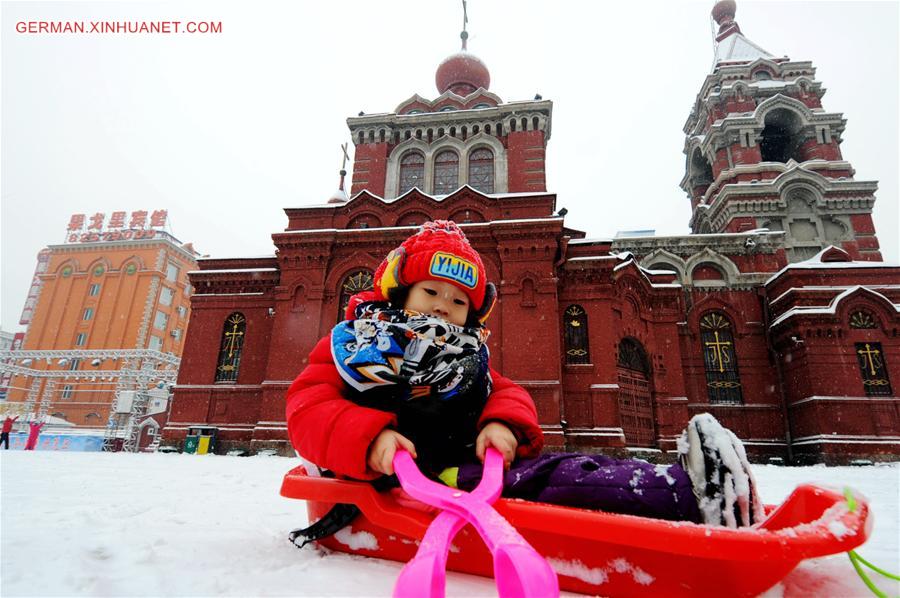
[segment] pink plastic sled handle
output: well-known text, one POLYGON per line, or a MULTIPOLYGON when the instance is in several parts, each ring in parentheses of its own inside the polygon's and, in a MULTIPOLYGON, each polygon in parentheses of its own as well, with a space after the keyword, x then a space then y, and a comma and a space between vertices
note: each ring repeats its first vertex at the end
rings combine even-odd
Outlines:
POLYGON ((424 503, 444 509, 435 519, 429 528, 416 556, 402 571, 394 591, 394 597, 419 596, 424 594, 436 598, 444 594, 446 560, 452 538, 468 522, 475 528, 493 555, 495 579, 500 597, 506 598, 559 596, 558 577, 550 566, 491 505, 502 491, 503 461, 502 454, 490 447, 486 453, 483 478, 478 487, 471 493, 453 489, 431 481, 421 474, 408 452, 399 450, 394 459, 394 468, 404 490, 414 498, 424 503))
MULTIPOLYGON (((395 598, 417 598, 424 595, 430 598, 443 598, 445 594, 445 573, 449 549, 453 538, 466 525, 466 520, 448 511, 441 511, 429 526, 416 554, 407 564, 401 572, 395 585, 393 594, 395 598)), ((471 494, 492 504, 502 493, 503 476, 502 457, 499 466, 486 466, 481 480, 471 494)), ((496 458, 491 454, 489 463, 492 464, 496 458)))

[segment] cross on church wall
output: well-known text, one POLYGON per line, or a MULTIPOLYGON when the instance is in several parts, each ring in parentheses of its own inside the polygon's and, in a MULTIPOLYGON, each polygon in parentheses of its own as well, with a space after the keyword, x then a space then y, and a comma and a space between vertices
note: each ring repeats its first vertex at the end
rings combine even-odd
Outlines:
POLYGON ((714 331, 714 341, 706 341, 705 346, 713 352, 713 364, 718 364, 720 373, 724 371, 724 367, 725 363, 730 363, 730 359, 727 352, 727 347, 731 345, 731 341, 720 341, 718 331, 714 331))

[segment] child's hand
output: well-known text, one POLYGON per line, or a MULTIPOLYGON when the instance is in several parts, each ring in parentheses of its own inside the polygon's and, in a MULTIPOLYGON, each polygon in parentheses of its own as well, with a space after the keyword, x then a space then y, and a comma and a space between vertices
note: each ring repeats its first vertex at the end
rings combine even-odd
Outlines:
POLYGON ((514 459, 518 443, 514 434, 507 426, 499 422, 494 421, 487 424, 482 430, 478 436, 476 442, 476 456, 483 462, 485 457, 486 447, 492 447, 498 450, 503 456, 505 466, 508 467, 514 459))
POLYGON ((367 464, 370 469, 386 475, 394 475, 393 459, 398 449, 404 449, 411 453, 414 459, 417 457, 414 444, 407 438, 395 430, 387 429, 383 429, 373 441, 369 447, 367 457, 367 464))

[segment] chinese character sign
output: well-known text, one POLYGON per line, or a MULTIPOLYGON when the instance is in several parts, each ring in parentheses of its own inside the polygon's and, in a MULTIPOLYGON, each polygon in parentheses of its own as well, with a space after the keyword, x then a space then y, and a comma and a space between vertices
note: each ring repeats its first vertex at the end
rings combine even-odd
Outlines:
POLYGON ((67 227, 66 242, 77 243, 111 241, 155 238, 157 229, 167 226, 167 210, 160 209, 150 211, 144 210, 136 210, 131 212, 121 211, 113 211, 107 221, 105 213, 98 212, 90 216, 83 214, 72 214, 67 227))
POLYGON ((112 213, 108 222, 108 228, 115 229, 125 228, 126 211, 117 211, 112 213))
POLYGON ((37 263, 33 277, 32 283, 27 296, 25 305, 21 314, 19 324, 26 325, 30 323, 33 316, 34 309, 37 303, 37 299, 40 293, 42 286, 40 274, 46 272, 49 262, 51 252, 45 248, 40 251, 37 256, 37 263))
POLYGON ((100 213, 95 213, 91 218, 88 227, 89 230, 95 230, 100 231, 103 227, 103 222, 106 214, 100 213))
POLYGON ((85 221, 85 214, 73 214, 70 219, 67 231, 80 231, 83 229, 85 221))
POLYGON ((132 212, 131 219, 129 227, 133 229, 136 228, 144 228, 146 223, 147 215, 147 211, 136 211, 132 212))
POLYGON ((167 210, 157 210, 152 213, 151 217, 150 226, 153 227, 164 227, 166 223, 167 215, 167 210))

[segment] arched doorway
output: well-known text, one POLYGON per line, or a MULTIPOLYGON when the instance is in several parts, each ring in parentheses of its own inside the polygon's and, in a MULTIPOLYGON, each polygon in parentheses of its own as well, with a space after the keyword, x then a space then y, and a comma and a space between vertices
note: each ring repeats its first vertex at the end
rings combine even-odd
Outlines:
POLYGON ((157 438, 159 431, 159 424, 152 418, 148 418, 141 423, 140 426, 137 446, 139 451, 146 450, 157 438))
POLYGON ((619 413, 627 446, 640 447, 655 447, 655 425, 652 404, 649 362, 645 351, 639 342, 631 338, 624 338, 618 346, 617 377, 619 388, 619 413))

